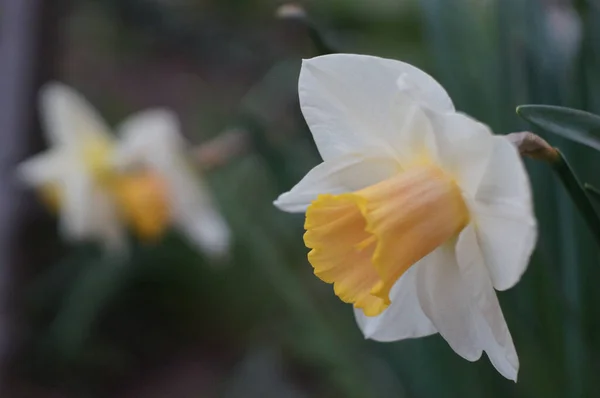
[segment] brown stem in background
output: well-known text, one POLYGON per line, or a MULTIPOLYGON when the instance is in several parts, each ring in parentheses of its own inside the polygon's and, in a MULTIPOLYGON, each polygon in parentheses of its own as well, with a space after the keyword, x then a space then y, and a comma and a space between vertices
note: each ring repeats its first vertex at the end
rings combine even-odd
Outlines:
POLYGON ((208 170, 225 165, 233 159, 247 152, 250 146, 250 139, 249 135, 245 130, 239 129, 233 129, 224 132, 212 140, 200 145, 192 150, 192 156, 198 165, 204 170, 208 170))

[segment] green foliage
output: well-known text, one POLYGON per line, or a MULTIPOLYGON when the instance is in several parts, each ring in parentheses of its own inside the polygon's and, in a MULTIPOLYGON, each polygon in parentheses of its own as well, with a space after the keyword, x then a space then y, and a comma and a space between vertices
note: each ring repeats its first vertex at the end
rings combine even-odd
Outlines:
POLYGON ((517 113, 524 119, 544 132, 552 133, 567 139, 590 147, 600 151, 600 116, 580 110, 563 107, 543 105, 522 105, 517 108, 517 113))

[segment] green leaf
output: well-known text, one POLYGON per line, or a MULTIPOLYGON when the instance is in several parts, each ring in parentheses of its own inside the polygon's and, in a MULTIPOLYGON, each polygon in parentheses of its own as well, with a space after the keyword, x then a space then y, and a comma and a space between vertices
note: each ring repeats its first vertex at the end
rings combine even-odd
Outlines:
POLYGON ((97 260, 79 274, 67 295, 64 302, 50 328, 50 335, 54 340, 57 347, 66 358, 71 359, 80 354, 83 347, 92 330, 94 323, 98 318, 101 311, 129 279, 133 269, 128 264, 125 257, 104 257, 97 260))
POLYGON ((564 187, 589 228, 599 246, 600 246, 600 219, 583 187, 563 154, 559 152, 561 156, 558 161, 552 163, 552 168, 562 182, 564 187))
POLYGON ((588 183, 584 183, 584 188, 589 195, 595 199, 595 200, 600 201, 600 189, 588 183))
POLYGON ((522 105, 517 108, 517 114, 533 125, 547 132, 552 133, 600 151, 600 116, 584 111, 563 107, 543 105, 522 105))

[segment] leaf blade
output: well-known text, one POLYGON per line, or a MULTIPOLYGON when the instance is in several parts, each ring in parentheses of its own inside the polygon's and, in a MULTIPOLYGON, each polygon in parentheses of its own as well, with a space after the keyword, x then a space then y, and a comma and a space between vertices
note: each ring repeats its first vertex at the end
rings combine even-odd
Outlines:
POLYGON ((564 107, 545 105, 522 105, 517 108, 517 114, 522 118, 533 125, 545 131, 562 137, 600 151, 600 116, 585 111, 564 107))

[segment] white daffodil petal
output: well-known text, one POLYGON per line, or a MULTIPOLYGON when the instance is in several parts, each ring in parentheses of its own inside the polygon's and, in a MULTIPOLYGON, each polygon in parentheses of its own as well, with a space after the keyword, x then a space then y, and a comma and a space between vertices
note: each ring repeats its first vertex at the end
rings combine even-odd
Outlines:
POLYGON ((299 80, 299 90, 300 104, 305 118, 312 132, 317 146, 324 160, 355 152, 366 145, 382 147, 384 151, 389 144, 388 139, 398 133, 401 126, 391 126, 390 122, 394 110, 390 109, 400 91, 397 83, 400 76, 407 76, 415 87, 409 94, 419 97, 420 101, 441 112, 449 112, 453 110, 452 102, 443 88, 432 78, 424 72, 403 62, 362 55, 336 54, 312 58, 303 62, 299 80))
POLYGON ((176 115, 171 110, 159 108, 140 112, 131 116, 119 125, 117 131, 120 141, 114 157, 115 163, 120 166, 125 166, 141 162, 143 163, 156 161, 162 164, 170 162, 172 155, 184 152, 185 144, 179 133, 180 125, 176 115))
POLYGON ((288 192, 281 195, 274 203, 279 209, 289 212, 303 212, 318 195, 327 193, 336 194, 357 190, 376 183, 390 177, 398 171, 399 165, 393 160, 389 158, 350 154, 332 160, 326 161, 315 167, 295 186, 288 192))
POLYGON ((481 249, 484 254, 489 273, 495 288, 499 290, 507 290, 516 284, 524 273, 529 262, 530 256, 536 246, 537 232, 537 223, 531 213, 525 212, 522 208, 508 206, 504 203, 489 203, 485 205, 475 204, 472 208, 472 212, 477 224, 477 232, 481 249))
POLYGON ((94 209, 91 205, 91 199, 93 196, 93 182, 90 176, 83 170, 74 169, 66 172, 59 183, 64 195, 64 202, 60 207, 60 224, 59 226, 66 237, 73 240, 81 240, 88 239, 93 232, 94 225, 91 220, 94 209))
POLYGON ((484 177, 476 193, 475 199, 485 201, 509 201, 531 210, 533 207, 531 199, 531 189, 526 170, 516 147, 503 136, 492 136, 493 145, 489 163, 485 171, 484 177))
POLYGON ((537 224, 534 216, 533 209, 531 190, 526 171, 516 148, 503 137, 494 137, 494 147, 491 159, 481 184, 476 194, 472 210, 477 228, 478 240, 485 259, 494 287, 499 290, 505 290, 515 285, 519 280, 526 268, 531 254, 534 250, 537 238, 537 224))
POLYGON ((220 257, 227 254, 230 245, 231 235, 228 225, 218 212, 208 208, 187 209, 191 213, 189 217, 179 217, 178 225, 191 242, 199 246, 202 251, 214 257, 220 257))
MULTIPOLYGON (((396 86, 403 94, 408 96, 414 102, 424 107, 440 112, 455 112, 454 106, 450 98, 444 90, 444 95, 440 95, 439 89, 443 89, 436 80, 434 85, 429 85, 432 79, 428 74, 426 79, 420 80, 410 73, 405 72, 400 75, 396 81, 396 86)), ((423 71, 417 70, 421 73, 425 73, 423 71)))
POLYGON ((519 366, 519 362, 515 347, 512 342, 512 338, 509 333, 510 344, 502 345, 495 339, 493 331, 489 323, 481 314, 477 314, 478 329, 479 339, 483 348, 495 369, 503 376, 508 379, 516 382, 517 380, 519 366))
POLYGON ((389 342, 409 338, 414 338, 426 336, 436 333, 437 331, 427 316, 424 314, 417 296, 416 265, 407 270, 404 274, 393 287, 390 294, 391 304, 382 314, 374 317, 369 317, 365 315, 362 309, 354 309, 355 317, 360 328, 366 338, 382 342, 389 342))
POLYGON ((464 114, 456 113, 441 113, 427 110, 434 129, 438 160, 442 168, 454 176, 462 190, 469 196, 474 196, 482 180, 488 165, 493 146, 492 133, 488 127, 464 114))
POLYGON ((126 233, 119 217, 113 201, 109 196, 96 187, 91 196, 91 202, 88 206, 94 210, 90 215, 90 224, 94 229, 93 233, 95 238, 99 240, 107 251, 113 253, 119 253, 127 250, 127 240, 126 233))
POLYGON ((69 166, 73 168, 79 166, 75 164, 69 165, 67 154, 63 154, 58 151, 49 151, 37 155, 19 164, 17 168, 17 173, 23 182, 32 186, 39 186, 51 182, 56 182, 69 166))
POLYGON ((389 113, 391 114, 390 121, 388 142, 393 149, 392 153, 398 160, 401 165, 409 167, 420 160, 424 157, 438 159, 438 150, 434 128, 428 114, 420 104, 412 100, 404 94, 398 93, 389 113))
POLYGON ((40 105, 41 117, 46 129, 51 145, 56 146, 73 146, 80 145, 90 140, 111 141, 112 137, 106 124, 95 110, 84 97, 69 87, 59 83, 50 83, 42 88, 40 94, 40 105))
POLYGON ((477 313, 472 304, 472 300, 464 284, 459 271, 453 247, 447 244, 435 250, 418 263, 417 274, 417 294, 423 311, 431 321, 440 334, 448 343, 453 350, 462 357, 470 361, 475 361, 481 357, 482 350, 478 343, 477 322, 477 313))
POLYGON ((200 249, 211 255, 220 256, 228 251, 230 244, 230 231, 228 225, 217 210, 209 193, 209 189, 183 164, 181 159, 175 159, 171 162, 166 163, 156 162, 152 165, 159 174, 165 177, 165 181, 168 185, 169 199, 171 206, 171 216, 175 225, 181 229, 190 241, 198 245, 200 249))
POLYGON ((228 251, 230 244, 230 231, 228 225, 214 206, 212 199, 208 194, 208 188, 203 186, 190 173, 180 170, 170 174, 167 180, 170 187, 169 191, 173 193, 170 198, 173 204, 172 216, 176 225, 183 230, 187 237, 209 255, 220 256, 228 251))
POLYGON ((519 364, 518 359, 514 345, 486 267, 484 263, 484 258, 479 246, 476 233, 473 225, 468 225, 460 234, 456 246, 456 255, 460 273, 464 282, 464 286, 469 287, 464 291, 470 291, 472 295, 471 300, 475 303, 478 314, 477 321, 478 340, 481 348, 485 350, 491 361, 500 373, 512 380, 516 380, 519 364))

